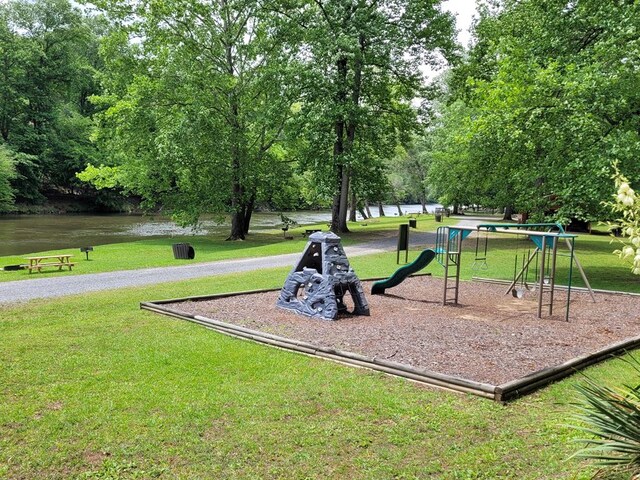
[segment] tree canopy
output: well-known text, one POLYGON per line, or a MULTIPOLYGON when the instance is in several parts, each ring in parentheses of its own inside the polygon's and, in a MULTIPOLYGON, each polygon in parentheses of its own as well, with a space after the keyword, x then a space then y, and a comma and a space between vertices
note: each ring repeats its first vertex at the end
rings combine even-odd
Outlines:
POLYGON ((50 192, 65 192, 86 188, 75 178, 75 174, 98 154, 89 139, 92 108, 87 98, 98 89, 94 74, 99 64, 97 47, 100 29, 99 20, 86 17, 66 0, 13 0, 0 5, 0 142, 18 155, 15 164, 17 173, 11 184, 16 200, 34 203, 42 201, 50 192))
POLYGON ((640 175, 639 154, 640 96, 638 70, 640 66, 640 4, 628 1, 602 2, 591 0, 576 2, 537 0, 514 1, 506 0, 484 8, 475 28, 475 43, 462 65, 454 69, 448 82, 448 97, 442 108, 443 121, 435 135, 457 140, 440 146, 434 154, 435 160, 430 178, 447 201, 460 181, 473 186, 476 193, 462 201, 502 207, 512 206, 539 216, 552 215, 561 220, 572 218, 592 220, 608 215, 602 204, 613 187, 610 177, 612 162, 619 162, 621 169, 634 179, 640 175), (452 125, 445 120, 462 112, 467 112, 452 125), (454 157, 458 157, 458 166, 446 172, 454 157))

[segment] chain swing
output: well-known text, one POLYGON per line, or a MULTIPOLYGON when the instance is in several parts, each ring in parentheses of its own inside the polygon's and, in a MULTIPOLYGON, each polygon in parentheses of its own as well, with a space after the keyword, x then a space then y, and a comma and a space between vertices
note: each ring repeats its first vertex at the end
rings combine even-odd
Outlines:
POLYGON ((525 257, 524 253, 521 257, 521 262, 518 261, 520 246, 520 242, 525 239, 519 236, 516 246, 516 253, 514 261, 513 285, 511 292, 514 298, 522 299, 526 291, 532 291, 528 285, 528 276, 529 266, 531 259, 531 251, 529 248, 525 257), (519 262, 522 268, 518 271, 519 262), (520 285, 516 286, 519 279, 520 285))
POLYGON ((488 242, 488 230, 485 230, 484 240, 482 250, 482 254, 480 254, 481 249, 480 245, 481 237, 480 235, 476 235, 475 253, 475 257, 472 266, 472 270, 476 271, 479 270, 487 270, 488 268, 487 260, 488 242))

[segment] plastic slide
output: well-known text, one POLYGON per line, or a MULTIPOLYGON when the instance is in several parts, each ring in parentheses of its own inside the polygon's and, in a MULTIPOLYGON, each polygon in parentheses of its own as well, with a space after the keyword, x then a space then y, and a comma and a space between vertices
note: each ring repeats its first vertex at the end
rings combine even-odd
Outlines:
POLYGON ((401 283, 410 275, 426 267, 436 256, 436 252, 431 249, 425 249, 420 254, 416 260, 409 264, 401 267, 392 274, 388 279, 379 281, 373 284, 371 294, 385 294, 385 289, 395 287, 401 283))

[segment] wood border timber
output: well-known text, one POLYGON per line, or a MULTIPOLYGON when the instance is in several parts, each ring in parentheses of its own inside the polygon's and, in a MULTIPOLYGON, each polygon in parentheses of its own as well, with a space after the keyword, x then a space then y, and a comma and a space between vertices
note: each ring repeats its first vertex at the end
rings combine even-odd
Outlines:
POLYGON ((640 346, 640 335, 607 346, 595 352, 575 358, 561 364, 540 370, 518 379, 498 385, 494 385, 430 371, 416 369, 408 365, 330 348, 254 330, 196 315, 188 314, 164 305, 188 301, 209 300, 249 294, 280 291, 276 288, 177 298, 140 303, 140 308, 191 322, 226 335, 349 365, 370 369, 390 375, 405 378, 432 387, 462 393, 466 393, 501 402, 511 401, 541 388, 551 383, 571 375, 582 369, 599 362, 623 354, 640 346))

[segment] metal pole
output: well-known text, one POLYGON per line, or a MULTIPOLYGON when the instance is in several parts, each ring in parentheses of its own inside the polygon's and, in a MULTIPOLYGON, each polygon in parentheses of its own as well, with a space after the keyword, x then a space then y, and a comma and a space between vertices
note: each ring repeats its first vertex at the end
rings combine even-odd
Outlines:
POLYGON ((522 269, 509 286, 510 287, 506 290, 505 294, 509 294, 516 284, 520 278, 524 273, 525 270, 529 265, 535 256, 539 249, 537 247, 530 255, 525 265, 524 265, 522 269))
POLYGON ((584 271, 577 257, 574 253, 575 237, 571 237, 571 241, 567 238, 565 238, 567 245, 571 251, 572 265, 574 260, 579 270, 584 283, 587 288, 594 303, 596 302, 596 298, 584 271))
MULTIPOLYGON (((571 294, 572 278, 573 265, 574 255, 574 249, 575 237, 571 237, 571 243, 569 243, 569 239, 566 239, 568 245, 570 249, 570 257, 569 276, 567 284, 567 290, 565 320, 567 323, 569 320, 570 298, 571 294)), ((593 293, 589 286, 589 291, 590 291, 593 299, 593 293)))
POLYGON ((542 236, 542 245, 540 259, 539 289, 538 296, 538 304, 537 317, 542 319, 542 308, 544 285, 544 276, 546 248, 546 236, 542 236))
POLYGON ((444 282, 443 299, 442 306, 446 305, 447 301, 448 272, 449 268, 449 259, 450 237, 450 231, 449 227, 446 227, 445 232, 446 236, 444 257, 445 261, 444 262, 444 282))
POLYGON ((457 250, 457 263, 455 283, 455 304, 458 305, 459 282, 460 276, 461 257, 462 241, 462 231, 458 231, 457 250))
POLYGON ((549 315, 551 316, 553 312, 554 289, 555 285, 556 264, 557 252, 557 237, 554 236, 552 242, 551 272, 550 281, 550 294, 549 315))

